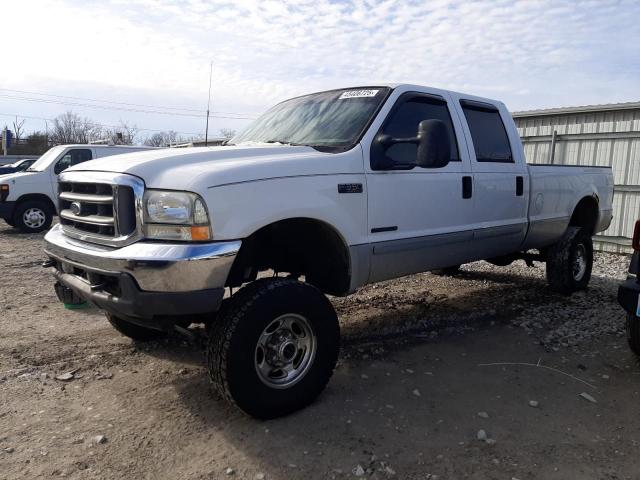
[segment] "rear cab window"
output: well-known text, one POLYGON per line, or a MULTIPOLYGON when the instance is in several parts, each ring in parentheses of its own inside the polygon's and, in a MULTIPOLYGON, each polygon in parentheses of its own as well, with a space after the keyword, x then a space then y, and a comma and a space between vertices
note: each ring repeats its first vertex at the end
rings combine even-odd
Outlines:
POLYGON ((514 160, 507 132, 499 112, 495 106, 487 103, 469 100, 461 100, 460 103, 466 119, 471 135, 477 162, 514 163, 514 160))

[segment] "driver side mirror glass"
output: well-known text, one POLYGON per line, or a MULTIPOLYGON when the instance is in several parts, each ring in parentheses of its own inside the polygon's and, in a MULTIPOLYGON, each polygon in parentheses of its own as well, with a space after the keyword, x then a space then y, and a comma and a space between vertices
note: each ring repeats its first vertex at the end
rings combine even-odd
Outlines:
POLYGON ((411 169, 417 166, 424 168, 441 168, 447 165, 451 158, 451 141, 445 123, 440 120, 431 119, 421 121, 418 126, 417 136, 408 138, 394 138, 387 134, 380 134, 374 140, 374 148, 383 154, 374 156, 376 163, 371 165, 374 170, 411 169), (413 144, 417 145, 415 161, 409 163, 397 164, 385 153, 393 146, 399 144, 413 144))
POLYGON ((419 123, 417 139, 418 139, 417 158, 417 165, 424 168, 441 168, 447 165, 451 158, 451 143, 448 131, 445 123, 439 120, 432 119, 430 120, 424 120, 419 123))

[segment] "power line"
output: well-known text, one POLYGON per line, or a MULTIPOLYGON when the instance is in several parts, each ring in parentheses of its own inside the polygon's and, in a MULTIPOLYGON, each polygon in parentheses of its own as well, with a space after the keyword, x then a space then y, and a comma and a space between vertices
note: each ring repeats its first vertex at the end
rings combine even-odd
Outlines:
MULTIPOLYGON (((12 89, 4 88, 0 88, 1 91, 11 92, 25 94, 59 98, 77 100, 119 105, 149 108, 164 110, 171 110, 195 112, 202 114, 204 113, 202 110, 183 107, 175 107, 133 103, 112 101, 108 100, 96 99, 85 97, 68 96, 62 95, 37 92, 12 89)), ((225 115, 240 115, 250 117, 252 117, 252 114, 244 113, 218 111, 213 113, 225 115)))
MULTIPOLYGON (((4 113, 0 112, 0 116, 15 117, 46 121, 53 121, 56 119, 43 117, 28 116, 20 114, 12 114, 4 113)), ((121 128, 121 125, 113 125, 103 124, 91 121, 89 122, 91 125, 104 127, 115 128, 121 128)), ((158 132, 166 132, 169 130, 149 129, 135 127, 136 129, 141 131, 158 132)), ((200 132, 185 132, 175 131, 175 133, 185 135, 193 135, 200 136, 203 134, 200 132)))
MULTIPOLYGON (((204 116, 204 112, 200 115, 185 113, 173 112, 154 110, 146 110, 134 108, 116 107, 88 104, 58 100, 48 99, 44 99, 7 95, 0 94, 0 98, 5 98, 29 102, 53 104, 59 104, 78 107, 95 108, 105 110, 117 110, 141 113, 158 114, 187 117, 193 117, 200 118, 204 116)), ((211 115, 211 117, 217 118, 247 120, 255 119, 255 117, 220 115, 211 115)))

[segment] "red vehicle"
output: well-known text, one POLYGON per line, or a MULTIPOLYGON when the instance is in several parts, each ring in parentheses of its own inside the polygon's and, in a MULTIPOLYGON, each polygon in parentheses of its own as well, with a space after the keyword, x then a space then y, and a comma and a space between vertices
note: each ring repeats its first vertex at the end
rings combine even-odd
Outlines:
POLYGON ((635 354, 640 356, 640 256, 640 219, 635 224, 632 244, 634 251, 628 271, 630 274, 625 282, 619 286, 618 293, 618 301, 627 313, 626 325, 627 337, 630 348, 635 354))

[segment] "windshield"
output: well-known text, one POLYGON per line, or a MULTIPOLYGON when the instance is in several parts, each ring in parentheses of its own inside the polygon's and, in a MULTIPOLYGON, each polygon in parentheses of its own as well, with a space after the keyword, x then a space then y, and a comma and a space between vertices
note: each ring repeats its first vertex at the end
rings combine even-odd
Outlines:
POLYGON ((350 148, 358 142, 363 133, 389 93, 390 89, 385 87, 369 87, 371 88, 343 89, 313 94, 284 101, 270 109, 241 133, 230 140, 229 144, 234 145, 260 143, 277 143, 293 145, 304 145, 316 147, 325 147, 350 148))
POLYGON ((46 169, 65 148, 65 146, 57 146, 50 149, 46 152, 29 168, 25 171, 42 171, 46 169))

